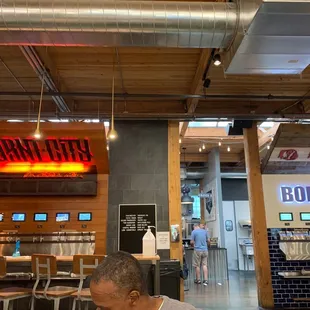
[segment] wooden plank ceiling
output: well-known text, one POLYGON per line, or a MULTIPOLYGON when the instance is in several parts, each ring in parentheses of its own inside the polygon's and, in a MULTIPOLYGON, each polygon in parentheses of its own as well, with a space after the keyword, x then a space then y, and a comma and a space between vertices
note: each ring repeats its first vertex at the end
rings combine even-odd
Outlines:
MULTIPOLYGON (((208 75, 212 83, 208 89, 203 89, 201 75, 210 51, 197 49, 151 48, 118 48, 119 59, 120 63, 115 65, 116 92, 132 94, 179 94, 234 95, 264 95, 298 96, 302 98, 304 94, 308 92, 310 83, 310 69, 306 69, 302 76, 226 76, 223 71, 223 67, 215 67, 212 63, 208 75)), ((72 92, 99 92, 110 93, 115 49, 111 48, 76 47, 35 47, 36 50, 61 91, 72 92)), ((154 98, 150 97, 142 99, 126 99, 117 98, 117 113, 149 113, 161 116, 173 113, 185 113, 189 110, 190 114, 211 114, 215 116, 234 113, 249 114, 263 114, 279 112, 284 108, 296 102, 296 100, 258 100, 249 98, 236 100, 220 99, 214 99, 194 100, 190 100, 154 98)), ((16 81, 17 79, 26 91, 40 92, 40 81, 18 47, 0 47, 0 57, 3 63, 0 62, 0 92, 23 91, 16 81), (16 79, 5 68, 4 64, 11 70, 16 79)), ((77 112, 88 112, 100 110, 101 113, 110 113, 110 99, 71 97, 66 99, 71 109, 77 112)), ((0 96, 0 111, 29 111, 28 105, 29 97, 0 96)), ((43 110, 55 112, 55 105, 48 97, 44 102, 43 110)), ((296 112, 300 113, 303 109, 299 104, 285 112, 296 112)), ((36 103, 39 98, 35 97, 36 103)))

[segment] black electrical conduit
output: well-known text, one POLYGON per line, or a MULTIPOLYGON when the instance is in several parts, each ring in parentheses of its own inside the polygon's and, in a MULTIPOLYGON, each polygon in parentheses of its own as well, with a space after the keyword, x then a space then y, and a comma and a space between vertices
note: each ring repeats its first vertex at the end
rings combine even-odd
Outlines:
MULTIPOLYGON (((270 100, 297 100, 301 98, 301 96, 297 96, 273 95, 242 95, 220 94, 193 95, 189 94, 130 94, 116 93, 114 97, 121 98, 139 98, 146 99, 144 98, 157 99, 174 99, 176 100, 192 98, 203 99, 235 99, 270 100)), ((111 99, 111 93, 77 92, 45 92, 44 97, 60 96, 71 97, 89 97, 104 98, 111 99)), ((34 92, 26 91, 28 92, 5 91, 0 91, 0 96, 17 96, 15 97, 23 96, 40 96, 40 92, 34 92)), ((310 99, 310 95, 302 97, 302 100, 310 99)))

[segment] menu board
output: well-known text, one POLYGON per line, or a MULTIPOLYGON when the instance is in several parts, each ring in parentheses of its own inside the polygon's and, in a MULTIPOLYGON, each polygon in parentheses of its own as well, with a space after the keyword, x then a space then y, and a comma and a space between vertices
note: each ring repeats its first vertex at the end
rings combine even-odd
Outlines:
MULTIPOLYGON (((128 252, 132 254, 142 254, 142 239, 147 230, 148 226, 155 226, 155 228, 157 224, 156 213, 156 204, 135 204, 127 205, 123 204, 119 206, 119 212, 118 235, 118 248, 119 250, 128 252)), ((156 237, 156 229, 152 228, 152 232, 156 237)))

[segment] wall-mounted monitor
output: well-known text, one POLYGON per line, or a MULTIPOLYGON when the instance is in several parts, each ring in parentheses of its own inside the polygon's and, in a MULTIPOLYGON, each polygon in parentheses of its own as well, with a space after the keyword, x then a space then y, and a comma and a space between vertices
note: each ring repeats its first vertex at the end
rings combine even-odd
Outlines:
POLYGON ((92 213, 90 212, 80 212, 78 215, 78 221, 91 221, 92 219, 92 213))
POLYGON ((300 220, 303 221, 309 221, 310 223, 310 212, 301 212, 300 215, 300 220))
POLYGON ((48 219, 48 214, 46 213, 35 213, 34 216, 34 221, 37 222, 46 222, 48 219))
POLYGON ((66 222, 70 221, 70 213, 57 213, 56 216, 56 222, 66 222))
POLYGON ((4 219, 4 213, 0 213, 0 221, 1 223, 4 219))
POLYGON ((283 213, 279 213, 279 217, 280 221, 286 221, 284 222, 293 221, 293 213, 287 213, 281 212, 283 213))
POLYGON ((12 221, 15 222, 24 222, 26 218, 26 214, 24 213, 13 213, 12 216, 12 221))

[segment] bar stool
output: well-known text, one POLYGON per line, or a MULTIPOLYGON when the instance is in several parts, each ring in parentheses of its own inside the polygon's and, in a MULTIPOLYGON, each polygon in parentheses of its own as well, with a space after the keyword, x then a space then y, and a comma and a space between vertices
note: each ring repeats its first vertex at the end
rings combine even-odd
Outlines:
POLYGON ((74 297, 72 310, 75 310, 76 308, 77 301, 82 302, 80 303, 86 302, 86 309, 88 310, 88 302, 92 301, 89 287, 83 289, 83 285, 85 277, 92 274, 93 271, 105 257, 104 255, 74 255, 73 260, 73 276, 79 276, 80 280, 78 290, 79 291, 72 293, 73 299, 74 297))
MULTIPOLYGON (((36 278, 36 281, 32 290, 31 310, 35 310, 35 299, 42 299, 49 300, 54 302, 54 310, 59 310, 60 300, 71 297, 71 294, 78 290, 77 288, 61 286, 56 286, 50 287, 51 282, 55 276, 59 276, 59 273, 57 271, 57 265, 56 256, 53 255, 35 254, 32 257, 32 271, 36 278), (40 280, 46 280, 46 284, 44 285, 44 289, 37 289, 40 280)), ((63 275, 63 273, 60 274, 63 275)))
MULTIPOLYGON (((29 289, 17 287, 8 287, 10 288, 0 289, 0 301, 3 302, 3 310, 13 309, 13 305, 14 301, 15 300, 32 296, 31 295, 31 290, 29 289)), ((0 277, 3 278, 7 276, 7 271, 6 273, 7 268, 6 261, 5 257, 1 256, 0 257, 0 277)))

